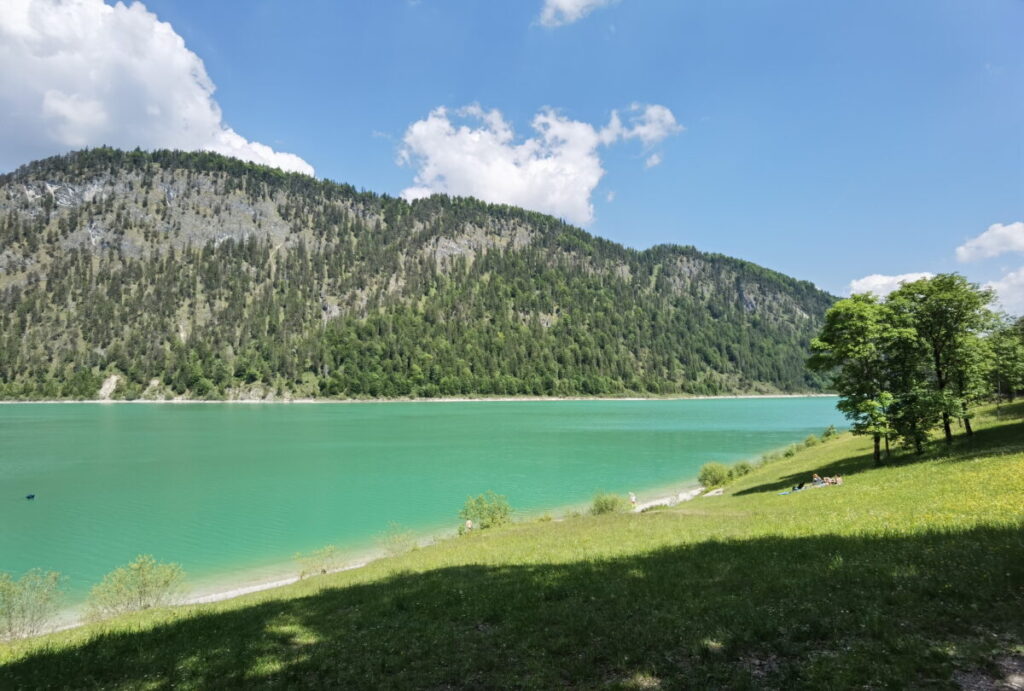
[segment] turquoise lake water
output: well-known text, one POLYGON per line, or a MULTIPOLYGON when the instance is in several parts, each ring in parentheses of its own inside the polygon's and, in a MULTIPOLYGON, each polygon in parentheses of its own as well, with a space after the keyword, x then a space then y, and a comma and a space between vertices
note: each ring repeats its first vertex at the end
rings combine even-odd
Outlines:
POLYGON ((490 490, 506 495, 517 512, 534 513, 588 502, 597 491, 636 492, 643 498, 693 485, 699 466, 710 460, 729 462, 751 458, 843 422, 831 397, 805 398, 630 401, 554 401, 327 404, 0 404, 0 570, 19 574, 36 566, 66 574, 71 601, 81 600, 102 575, 144 553, 182 564, 193 584, 237 581, 247 575, 293 572, 292 555, 332 544, 353 552, 368 549, 391 522, 424 534, 456 528, 458 512, 467 496, 490 490))

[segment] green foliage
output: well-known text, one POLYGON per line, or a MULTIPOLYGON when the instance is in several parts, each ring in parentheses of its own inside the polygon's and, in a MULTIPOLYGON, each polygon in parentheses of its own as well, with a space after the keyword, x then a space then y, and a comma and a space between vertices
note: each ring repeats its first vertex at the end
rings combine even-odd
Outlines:
POLYGON ((139 555, 134 561, 107 574, 100 583, 92 588, 87 605, 90 618, 97 619, 169 604, 182 588, 185 575, 180 565, 173 563, 159 563, 151 555, 139 555))
POLYGON ((826 441, 838 436, 838 431, 834 425, 829 425, 822 434, 822 440, 826 441))
POLYGON ((626 511, 629 507, 629 502, 624 498, 615 494, 605 493, 601 493, 594 496, 590 511, 591 515, 601 515, 626 511))
POLYGON ((810 285, 743 261, 677 246, 659 246, 640 252, 591 236, 554 218, 515 208, 438 195, 411 203, 205 153, 94 150, 39 162, 0 178, 0 246, 10 258, 0 270, 0 399, 94 398, 105 373, 121 375, 117 396, 220 398, 283 395, 350 398, 521 395, 717 394, 744 391, 803 391, 820 389, 825 378, 805 370, 806 345, 833 298, 810 285), (54 207, 47 222, 23 191, 56 184, 79 188, 100 180, 105 191, 88 200, 54 207))
POLYGON ((34 635, 40 633, 48 622, 56 613, 63 595, 61 588, 62 579, 59 573, 35 569, 26 573, 16 581, 10 573, 0 572, 0 640, 10 639, 34 635))
POLYGON ((992 356, 994 335, 985 336, 998 323, 988 307, 994 297, 991 291, 979 288, 958 274, 943 274, 905 284, 881 301, 868 293, 837 302, 827 311, 823 328, 811 345, 813 354, 808 363, 815 371, 830 372, 840 399, 838 407, 850 420, 853 433, 873 436, 875 462, 881 462, 881 441, 896 437, 921 453, 929 430, 941 421, 947 443, 952 443, 952 418, 960 418, 967 434, 971 434, 971 408, 992 391, 992 356))
POLYGON ((328 545, 306 553, 295 553, 294 558, 300 566, 299 578, 302 579, 310 576, 326 574, 340 569, 344 565, 343 554, 335 545, 328 545))
POLYGON ((700 469, 698 475, 698 482, 706 488, 711 488, 723 485, 729 480, 729 468, 720 462, 710 462, 703 465, 700 469))
POLYGON ((751 473, 754 469, 751 463, 747 461, 741 461, 732 465, 729 469, 729 479, 732 480, 743 477, 751 473))
POLYGON ((396 556, 415 549, 417 545, 415 535, 412 531, 404 529, 397 523, 391 522, 386 530, 379 537, 377 541, 380 547, 387 556, 396 556))
POLYGON ((815 435, 811 434, 804 440, 803 445, 806 447, 811 447, 816 445, 821 441, 815 435))
POLYGON ((512 510, 505 496, 497 494, 489 490, 483 494, 473 497, 468 497, 459 514, 461 520, 472 520, 474 529, 482 530, 499 527, 511 521, 512 510))

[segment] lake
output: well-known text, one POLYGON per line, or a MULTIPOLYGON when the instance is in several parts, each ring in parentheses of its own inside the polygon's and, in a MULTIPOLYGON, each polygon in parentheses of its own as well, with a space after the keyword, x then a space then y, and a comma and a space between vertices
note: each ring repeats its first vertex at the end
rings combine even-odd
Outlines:
POLYGON ((710 460, 735 462, 845 424, 832 397, 632 401, 556 401, 322 404, 0 404, 0 570, 19 574, 35 566, 65 573, 72 601, 79 601, 104 574, 143 553, 182 564, 193 586, 244 582, 295 572, 292 555, 331 544, 356 553, 370 548, 391 522, 424 535, 454 529, 465 497, 492 490, 507 496, 513 508, 525 515, 585 504, 598 492, 637 492, 641 499, 694 485, 699 466, 710 460))

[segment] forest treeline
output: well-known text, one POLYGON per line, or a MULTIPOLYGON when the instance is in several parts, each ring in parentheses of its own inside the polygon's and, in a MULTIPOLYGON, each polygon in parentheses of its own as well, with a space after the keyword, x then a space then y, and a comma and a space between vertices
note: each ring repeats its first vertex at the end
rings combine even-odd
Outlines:
POLYGON ((114 398, 374 397, 488 395, 710 394, 820 390, 827 378, 804 367, 809 344, 834 298, 803 282, 740 260, 673 245, 636 251, 594 236, 557 219, 517 208, 440 195, 411 202, 203 152, 124 152, 103 147, 47 159, 0 177, 0 397, 15 399, 94 398, 105 377, 118 375, 114 398))
POLYGON ((932 429, 941 428, 946 443, 952 442, 957 424, 966 436, 972 435, 972 410, 979 403, 994 397, 1012 400, 1024 386, 1024 317, 1014 320, 991 310, 994 294, 956 274, 942 274, 904 284, 883 299, 867 292, 839 301, 828 310, 822 332, 811 342, 813 354, 808 363, 813 370, 829 373, 840 398, 838 407, 850 421, 853 432, 873 437, 875 462, 881 462, 883 444, 888 458, 892 439, 921 452, 932 429))

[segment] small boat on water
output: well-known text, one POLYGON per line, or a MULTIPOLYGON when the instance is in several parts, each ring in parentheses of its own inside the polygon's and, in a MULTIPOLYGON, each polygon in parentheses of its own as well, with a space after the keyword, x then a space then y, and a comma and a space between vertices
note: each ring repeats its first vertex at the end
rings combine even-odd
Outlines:
POLYGON ((25 496, 26 500, 34 500, 36 496, 35 494, 29 494, 25 496))

